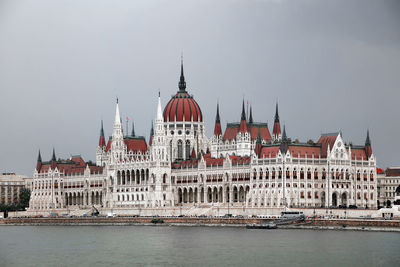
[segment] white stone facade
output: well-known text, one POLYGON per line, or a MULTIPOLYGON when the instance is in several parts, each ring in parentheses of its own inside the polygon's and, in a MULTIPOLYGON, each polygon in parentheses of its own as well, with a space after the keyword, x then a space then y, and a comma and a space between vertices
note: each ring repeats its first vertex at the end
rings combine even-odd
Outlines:
MULTIPOLYGON (((287 141, 285 130, 280 134, 279 117, 276 115, 275 123, 279 132, 274 132, 272 138, 252 138, 251 130, 243 132, 245 121, 241 120, 240 129, 234 138, 224 140, 222 135, 206 138, 203 120, 164 120, 159 97, 150 145, 136 136, 128 137, 123 135, 118 103, 116 107, 112 138, 106 146, 103 140, 96 151, 96 166, 87 164, 82 171, 74 173, 74 167, 63 167, 62 163, 54 159, 47 163, 40 163, 35 171, 32 195, 30 206, 30 210, 69 209, 87 208, 93 206, 100 208, 117 210, 160 209, 183 207, 193 209, 219 206, 236 208, 327 207, 334 207, 355 205, 360 208, 377 208, 377 196, 376 160, 370 148, 369 137, 365 147, 357 147, 345 144, 340 133, 322 137, 317 144, 297 144, 287 141), (327 146, 323 143, 326 138, 330 142, 327 146)), ((72 164, 69 160, 65 166, 72 164)))

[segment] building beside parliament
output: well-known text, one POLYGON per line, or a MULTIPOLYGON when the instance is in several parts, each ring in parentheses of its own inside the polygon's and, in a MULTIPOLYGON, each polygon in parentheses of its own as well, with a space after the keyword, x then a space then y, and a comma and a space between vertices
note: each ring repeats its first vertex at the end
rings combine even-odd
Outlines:
POLYGON ((96 163, 86 162, 79 156, 74 156, 67 160, 56 159, 54 149, 52 159, 46 162, 42 161, 40 151, 34 173, 34 179, 30 204, 30 211, 40 211, 58 209, 86 209, 94 206, 100 209, 124 212, 151 209, 161 209, 166 212, 184 208, 193 215, 203 214, 210 208, 217 207, 246 208, 251 213, 259 213, 266 208, 293 207, 323 207, 356 205, 360 208, 377 208, 376 158, 373 154, 368 132, 364 146, 356 146, 344 141, 340 132, 321 135, 317 142, 299 143, 288 138, 285 127, 281 127, 277 104, 271 135, 268 123, 254 122, 251 107, 248 115, 242 102, 240 122, 227 124, 225 131, 222 131, 219 109, 217 104, 214 131, 211 137, 207 138, 202 111, 192 95, 188 94, 182 63, 180 79, 177 92, 163 108, 159 95, 155 119, 151 129, 149 143, 141 136, 136 136, 133 128, 130 134, 123 132, 118 101, 116 107, 112 136, 106 141, 102 123, 100 133, 99 144, 96 151, 96 163))

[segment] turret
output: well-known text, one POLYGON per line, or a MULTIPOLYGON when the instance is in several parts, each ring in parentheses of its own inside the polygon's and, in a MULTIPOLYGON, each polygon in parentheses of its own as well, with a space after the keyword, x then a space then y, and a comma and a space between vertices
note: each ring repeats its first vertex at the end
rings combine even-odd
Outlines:
POLYGON ((154 133, 153 120, 151 123, 150 135, 149 140, 149 146, 153 145, 152 144, 154 133))
POLYGON ((255 151, 256 155, 260 158, 262 149, 262 144, 260 132, 260 128, 258 128, 258 133, 256 141, 255 151))
POLYGON ((249 118, 249 124, 252 124, 253 123, 252 108, 250 105, 249 118))
POLYGON ((53 169, 55 168, 57 164, 56 161, 55 149, 53 146, 53 151, 51 161, 51 168, 53 169))
POLYGON ((367 135, 365 143, 365 151, 368 158, 370 158, 372 154, 371 141, 370 142, 369 130, 367 130, 367 135))
POLYGON ((215 123, 214 132, 214 136, 218 137, 222 135, 221 125, 220 121, 219 108, 219 104, 217 104, 217 110, 215 123))
POLYGON ((161 105, 160 93, 159 92, 158 99, 157 113, 154 125, 154 138, 152 138, 151 143, 152 149, 153 159, 158 161, 159 162, 163 161, 167 161, 168 156, 167 153, 166 136, 164 126, 164 122, 162 114, 161 105))
POLYGON ((286 133, 285 125, 284 124, 283 130, 281 144, 280 149, 282 154, 285 154, 287 152, 288 148, 288 139, 286 133))
POLYGON ((278 109, 278 103, 276 103, 276 110, 275 114, 273 130, 273 134, 272 139, 275 141, 279 141, 281 138, 281 132, 279 116, 278 109))
POLYGON ((244 101, 243 99, 242 106, 241 120, 240 125, 239 132, 243 134, 247 132, 248 132, 246 118, 244 102, 244 101))
POLYGON ((123 153, 125 149, 124 139, 123 136, 121 119, 119 109, 118 99, 117 99, 115 115, 113 130, 111 148, 112 154, 111 158, 112 162, 118 161, 122 161, 123 153))
POLYGON ((101 120, 101 127, 100 134, 99 143, 99 147, 103 148, 104 146, 105 148, 106 144, 104 134, 103 124, 103 120, 101 120))
POLYGON ((37 164, 36 169, 39 173, 42 165, 42 160, 40 150, 40 148, 38 153, 37 164))

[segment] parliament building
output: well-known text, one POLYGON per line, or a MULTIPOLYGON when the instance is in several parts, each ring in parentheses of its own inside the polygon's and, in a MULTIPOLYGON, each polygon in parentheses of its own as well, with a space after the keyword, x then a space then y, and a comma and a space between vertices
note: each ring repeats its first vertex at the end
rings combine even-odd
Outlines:
POLYGON ((219 106, 217 104, 214 130, 211 137, 207 136, 201 107, 188 92, 182 63, 178 91, 163 108, 159 94, 156 113, 148 141, 143 136, 136 136, 133 127, 131 133, 124 134, 117 100, 112 136, 106 141, 102 122, 95 163, 85 161, 78 155, 65 160, 57 159, 54 150, 50 161, 42 161, 40 150, 33 176, 33 183, 29 211, 69 210, 85 210, 94 206, 101 211, 111 210, 123 214, 135 214, 149 210, 158 210, 164 214, 176 214, 183 211, 186 215, 204 215, 211 210, 220 209, 246 210, 250 214, 263 214, 266 208, 315 208, 356 206, 360 208, 376 209, 377 205, 376 159, 372 152, 368 131, 364 145, 357 146, 343 140, 341 132, 322 134, 317 142, 302 143, 287 136, 285 126, 281 127, 277 104, 271 134, 269 124, 254 121, 251 108, 247 115, 243 101, 239 123, 228 123, 223 132, 220 120, 219 106))

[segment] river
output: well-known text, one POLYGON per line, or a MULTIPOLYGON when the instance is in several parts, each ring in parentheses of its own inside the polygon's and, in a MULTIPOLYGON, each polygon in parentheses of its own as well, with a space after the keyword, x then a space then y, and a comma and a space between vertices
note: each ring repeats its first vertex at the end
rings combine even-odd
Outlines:
POLYGON ((400 233, 378 232, 312 230, 251 230, 243 228, 227 227, 141 226, 0 226, 0 266, 141 266, 145 265, 172 266, 278 266, 400 266, 400 233))

